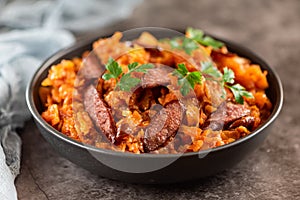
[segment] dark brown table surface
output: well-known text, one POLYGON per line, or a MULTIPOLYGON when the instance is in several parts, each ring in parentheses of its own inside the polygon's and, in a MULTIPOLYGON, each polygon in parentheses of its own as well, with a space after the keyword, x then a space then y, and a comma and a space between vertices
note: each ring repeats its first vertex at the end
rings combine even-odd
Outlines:
POLYGON ((281 78, 284 86, 285 101, 283 110, 274 125, 273 131, 259 148, 239 164, 230 170, 221 173, 209 178, 191 183, 153 186, 130 184, 110 180, 94 175, 70 162, 59 155, 55 151, 41 136, 33 122, 29 121, 21 132, 21 136, 23 140, 21 173, 17 178, 16 183, 19 199, 129 199, 226 199, 300 199, 300 139, 299 135, 300 127, 300 108, 299 104, 300 86, 300 0, 294 0, 207 0, 195 1, 153 0, 146 1, 136 9, 130 18, 118 24, 107 28, 113 30, 147 26, 155 26, 175 28, 184 28, 188 26, 197 27, 214 34, 237 42, 251 49, 264 58, 277 71, 281 78))

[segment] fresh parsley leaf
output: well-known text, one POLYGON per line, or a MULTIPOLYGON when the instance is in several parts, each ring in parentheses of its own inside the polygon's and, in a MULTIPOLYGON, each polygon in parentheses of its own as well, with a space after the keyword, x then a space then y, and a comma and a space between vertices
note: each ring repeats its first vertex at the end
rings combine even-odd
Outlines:
POLYGON ((182 47, 185 52, 190 55, 192 51, 199 48, 198 44, 192 39, 188 38, 185 37, 183 40, 182 47))
POLYGON ((193 72, 189 72, 187 76, 186 77, 186 78, 190 84, 193 89, 194 89, 196 83, 197 84, 201 84, 201 81, 202 75, 199 71, 195 71, 193 72))
POLYGON ((128 66, 128 69, 131 70, 137 67, 138 66, 138 62, 132 62, 134 63, 130 63, 128 66))
MULTIPOLYGON (((125 91, 129 91, 134 87, 138 85, 141 81, 140 79, 133 77, 131 77, 131 73, 134 72, 138 72, 147 73, 147 70, 152 68, 155 66, 154 65, 149 63, 141 65, 138 67, 138 62, 133 62, 135 63, 130 63, 128 66, 129 71, 125 74, 122 75, 116 87, 117 87, 121 90, 125 91)), ((107 71, 106 73, 102 75, 103 80, 108 80, 112 78, 113 78, 117 79, 123 72, 121 66, 114 60, 115 59, 109 58, 108 62, 105 67, 106 67, 107 71)))
POLYGON ((176 49, 182 49, 181 45, 178 40, 181 38, 176 38, 178 37, 170 39, 169 44, 170 42, 171 48, 176 49))
POLYGON ((214 49, 218 49, 225 45, 221 42, 217 40, 216 40, 209 36, 204 36, 204 35, 203 31, 198 29, 194 29, 190 27, 186 30, 188 37, 205 46, 210 46, 214 48, 214 49))
POLYGON ((154 65, 150 63, 141 65, 138 68, 138 64, 139 63, 135 62, 128 65, 129 72, 123 75, 120 80, 118 84, 119 89, 125 91, 129 91, 140 83, 141 81, 139 78, 131 77, 131 73, 134 72, 138 72, 147 73, 147 70, 153 68, 154 66, 154 65))
POLYGON ((178 37, 171 39, 169 42, 171 46, 171 48, 175 49, 179 49, 183 50, 188 54, 190 55, 192 51, 199 48, 198 44, 193 40, 189 38, 183 37, 179 38, 178 37))
POLYGON ((122 73, 122 69, 120 65, 119 67, 119 65, 114 59, 110 58, 109 58, 108 62, 105 66, 108 72, 108 73, 103 74, 102 78, 105 80, 110 80, 108 79, 115 78, 115 79, 118 78, 122 73))
POLYGON ((202 76, 201 72, 197 71, 191 72, 189 72, 184 63, 180 63, 179 65, 178 63, 178 69, 176 69, 172 74, 178 77, 178 84, 180 87, 180 91, 183 96, 185 96, 189 93, 191 89, 194 89, 196 83, 201 84, 202 76))
POLYGON ((116 78, 115 77, 113 74, 109 73, 106 73, 102 75, 102 77, 104 80, 108 80, 112 78, 116 78))
POLYGON ((222 47, 223 45, 224 47, 224 43, 221 42, 216 40, 209 36, 205 36, 199 43, 206 46, 210 46, 214 48, 214 49, 218 49, 222 47))
MULTIPOLYGON (((125 91, 129 91, 134 87, 138 85, 141 81, 140 79, 133 77, 131 77, 132 72, 138 72, 147 73, 147 70, 152 68, 155 66, 154 65, 149 63, 138 66, 138 62, 133 62, 128 65, 128 67, 129 71, 127 73, 122 75, 116 87, 117 87, 121 90, 125 91)), ((117 78, 123 73, 122 69, 117 62, 110 58, 107 64, 106 63, 106 68, 108 71, 107 73, 103 74, 102 78, 105 80, 108 80, 112 78, 118 79, 117 78)))
POLYGON ((243 104, 244 103, 244 99, 243 98, 239 92, 239 91, 232 87, 229 87, 229 88, 232 92, 235 98, 235 101, 240 104, 243 104))
POLYGON ((143 64, 133 70, 133 71, 138 72, 147 73, 148 68, 149 69, 151 69, 155 66, 153 64, 149 63, 147 64, 143 64))
MULTIPOLYGON (((186 29, 187 37, 177 37, 173 38, 168 41, 171 46, 171 48, 175 49, 179 49, 184 50, 187 54, 191 55, 192 51, 199 48, 199 46, 197 43, 201 44, 205 46, 210 46, 214 48, 214 49, 218 49, 225 45, 221 42, 209 36, 205 36, 203 31, 198 29, 194 29, 190 27, 186 29)), ((164 40, 162 41, 166 41, 168 40, 164 40)))
MULTIPOLYGON (((233 70, 229 69, 226 66, 223 70, 224 72, 222 78, 222 79, 219 83, 222 85, 223 91, 222 97, 225 98, 226 92, 225 87, 229 88, 232 92, 235 98, 235 101, 240 104, 243 104, 244 102, 243 96, 249 98, 253 98, 253 96, 251 92, 246 91, 246 90, 242 85, 238 84, 233 85, 235 76, 233 70)), ((208 64, 204 64, 202 70, 204 67, 204 70, 211 69, 211 66, 208 64)))
POLYGON ((220 78, 222 75, 220 71, 215 67, 211 61, 207 61, 205 62, 201 62, 202 73, 216 78, 220 78))
POLYGON ((181 74, 183 77, 187 75, 188 71, 188 70, 185 65, 184 63, 179 63, 178 65, 178 69, 176 71, 180 72, 178 73, 181 74))
POLYGON ((204 36, 204 32, 203 31, 198 29, 194 29, 190 27, 188 27, 186 31, 189 38, 194 39, 196 41, 202 40, 204 36))
POLYGON ((234 96, 237 103, 242 104, 244 103, 243 95, 244 96, 248 98, 253 98, 253 96, 251 92, 246 91, 244 87, 239 84, 237 84, 230 86, 226 85, 226 87, 228 87, 232 92, 234 96))
POLYGON ((230 69, 229 69, 226 67, 223 69, 224 73, 222 78, 225 83, 229 83, 232 84, 234 83, 234 79, 235 77, 234 72, 230 69))
POLYGON ((243 85, 238 84, 236 84, 230 87, 233 88, 234 90, 241 91, 246 89, 242 86, 243 85))
POLYGON ((253 94, 252 93, 245 90, 241 90, 243 91, 240 91, 241 95, 247 98, 254 98, 253 94))
POLYGON ((180 91, 183 96, 185 96, 190 92, 192 88, 191 85, 187 79, 188 78, 183 78, 178 80, 178 84, 180 87, 180 91))
POLYGON ((117 85, 117 88, 118 86, 120 90, 125 91, 129 91, 134 87, 138 85, 141 81, 141 80, 137 78, 131 77, 131 73, 126 73, 128 74, 124 74, 121 78, 117 85))

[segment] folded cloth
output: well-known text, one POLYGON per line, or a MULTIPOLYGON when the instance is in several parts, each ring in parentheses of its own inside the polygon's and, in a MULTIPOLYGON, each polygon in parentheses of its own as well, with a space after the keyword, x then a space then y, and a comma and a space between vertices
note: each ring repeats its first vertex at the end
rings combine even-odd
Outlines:
POLYGON ((1 186, 0 191, 0 195, 1 199, 8 200, 12 200, 17 199, 17 194, 15 190, 14 184, 14 176, 10 171, 8 167, 5 163, 5 156, 2 148, 0 148, 0 178, 1 178, 0 182, 1 186))
POLYGON ((9 26, 15 28, 28 28, 44 26, 54 28, 61 28, 70 30, 74 32, 81 32, 95 30, 99 28, 123 19, 130 15, 135 7, 143 1, 141 0, 64 0, 49 0, 33 1, 24 0, 20 1, 14 1, 2 10, 0 14, 0 25, 9 26))
POLYGON ((25 102, 25 89, 28 82, 36 69, 41 63, 45 59, 56 51, 73 43, 75 39, 72 34, 67 31, 47 29, 43 28, 44 29, 38 29, 18 31, 12 31, 8 33, 0 34, 0 88, 1 92, 0 99, 0 199, 17 199, 17 195, 14 183, 15 176, 19 173, 20 165, 20 157, 21 141, 15 130, 20 127, 22 127, 25 121, 29 119, 30 115, 25 102))

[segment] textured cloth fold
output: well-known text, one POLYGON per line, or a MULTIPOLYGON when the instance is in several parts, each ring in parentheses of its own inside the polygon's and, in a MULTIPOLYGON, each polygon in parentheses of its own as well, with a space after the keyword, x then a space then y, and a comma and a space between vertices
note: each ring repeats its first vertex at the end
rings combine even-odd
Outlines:
POLYGON ((30 115, 25 102, 25 89, 28 82, 36 69, 41 63, 45 59, 56 51, 73 43, 75 40, 72 34, 67 31, 46 29, 32 29, 34 30, 14 31, 0 35, 0 186, 0 199, 16 199, 17 195, 14 185, 14 178, 19 173, 20 163, 21 140, 16 132, 16 128, 22 127, 25 121, 29 119, 30 115))
POLYGON ((15 1, 6 6, 0 14, 0 25, 3 25, 15 28, 51 27, 52 28, 67 29, 76 32, 80 32, 96 30, 101 27, 106 26, 120 20, 124 19, 130 15, 135 7, 143 1, 141 0, 64 0, 50 0, 30 1, 27 0, 23 1, 15 1))
POLYGON ((1 183, 0 191, 0 195, 1 199, 6 200, 12 200, 17 199, 17 194, 14 185, 14 181, 15 177, 10 171, 9 167, 6 165, 5 160, 5 155, 2 148, 0 148, 0 185, 1 183))

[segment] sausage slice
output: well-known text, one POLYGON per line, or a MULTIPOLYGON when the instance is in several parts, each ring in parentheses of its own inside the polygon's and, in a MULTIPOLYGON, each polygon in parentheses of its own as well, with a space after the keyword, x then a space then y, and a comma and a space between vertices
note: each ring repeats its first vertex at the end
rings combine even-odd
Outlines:
POLYGON ((180 101, 173 101, 169 103, 162 109, 152 118, 151 123, 147 128, 144 135, 143 142, 145 152, 147 152, 155 150, 164 145, 170 138, 174 136, 179 128, 181 123, 182 113, 181 106, 179 102, 180 101))
POLYGON ((84 105, 86 110, 94 122, 95 126, 104 133, 111 142, 114 143, 117 132, 117 130, 115 122, 112 116, 112 113, 110 108, 109 107, 102 98, 101 98, 96 89, 93 85, 89 85, 91 86, 88 86, 84 93, 84 105))
POLYGON ((154 67, 156 68, 149 69, 146 74, 142 77, 141 82, 142 80, 142 87, 145 88, 151 88, 159 86, 166 86, 170 81, 170 77, 169 79, 168 74, 172 72, 172 69, 167 67, 154 67))
POLYGON ((241 118, 250 114, 250 109, 243 105, 239 104, 234 104, 230 102, 223 102, 218 108, 215 112, 213 112, 205 122, 202 128, 204 129, 221 130, 224 128, 222 127, 227 127, 233 122, 241 118))

